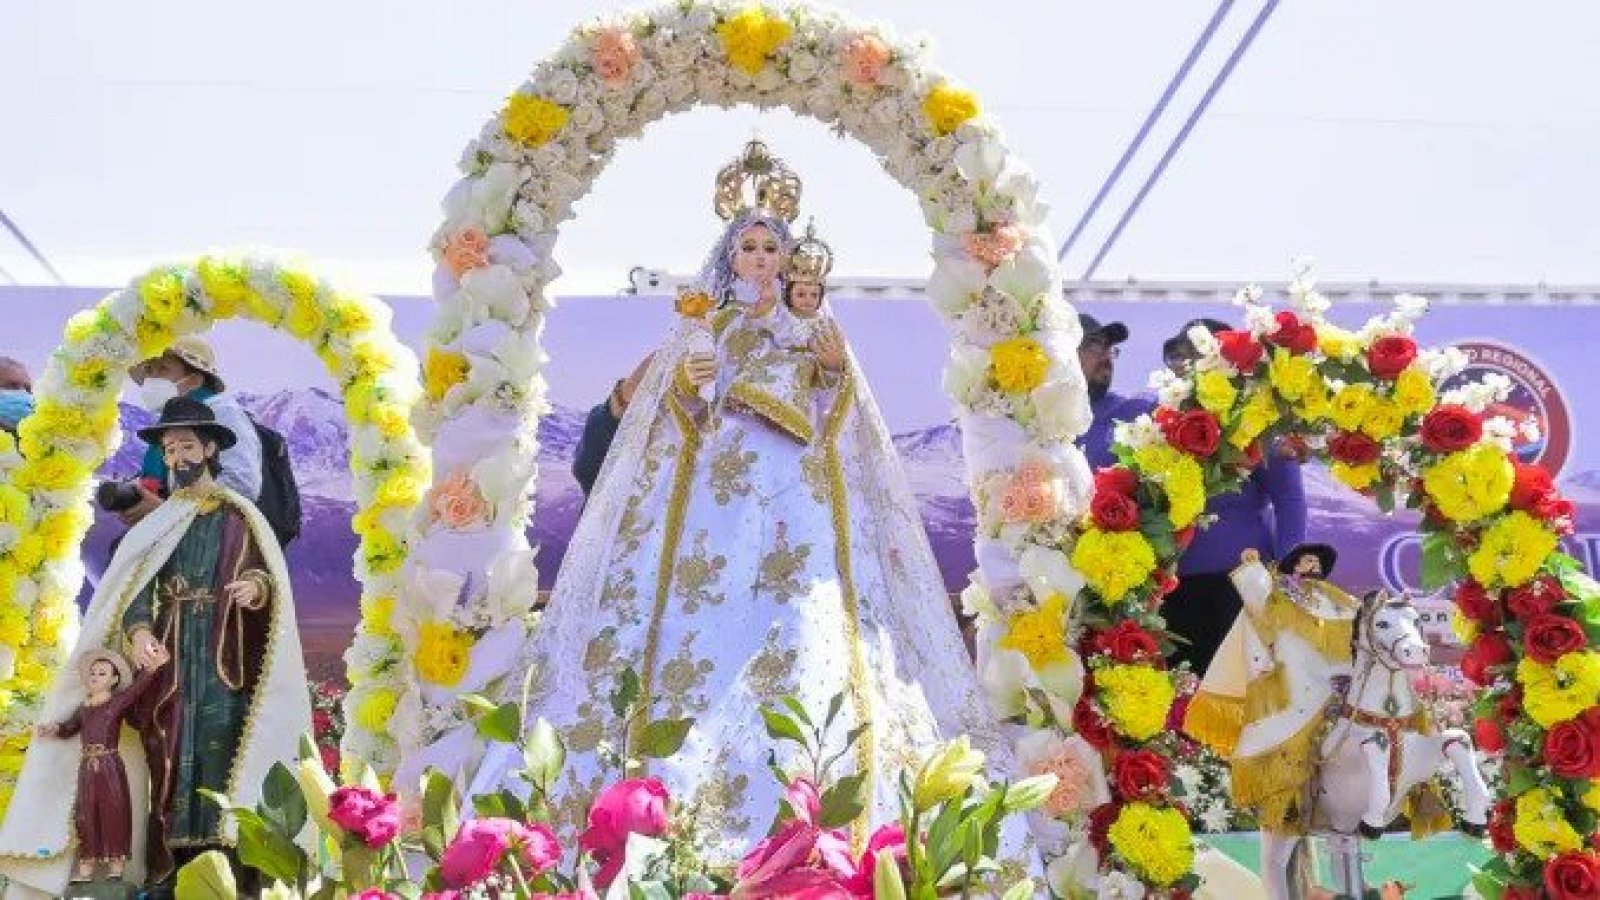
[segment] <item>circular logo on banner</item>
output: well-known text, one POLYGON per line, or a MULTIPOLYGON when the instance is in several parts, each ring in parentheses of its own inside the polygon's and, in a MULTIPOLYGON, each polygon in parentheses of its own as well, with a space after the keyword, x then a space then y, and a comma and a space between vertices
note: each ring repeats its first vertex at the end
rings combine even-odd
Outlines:
POLYGON ((1513 445, 1516 454, 1523 463, 1541 462, 1554 476, 1559 473, 1567 458, 1571 447, 1571 424, 1568 407, 1560 389, 1545 369, 1519 350, 1490 341, 1466 341, 1456 345, 1469 359, 1468 365, 1462 372, 1446 381, 1442 387, 1449 389, 1491 373, 1503 375, 1511 381, 1512 389, 1506 400, 1495 404, 1486 411, 1486 418, 1501 416, 1519 424, 1530 422, 1538 427, 1537 437, 1532 439, 1520 434, 1513 445))

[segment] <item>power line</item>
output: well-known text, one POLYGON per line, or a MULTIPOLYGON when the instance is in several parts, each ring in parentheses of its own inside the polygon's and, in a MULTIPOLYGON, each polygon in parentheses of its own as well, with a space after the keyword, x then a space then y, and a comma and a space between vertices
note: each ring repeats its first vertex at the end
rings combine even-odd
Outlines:
POLYGON ((1182 127, 1169 144, 1165 152, 1104 242, 1082 277, 1086 281, 1092 279, 1098 268, 1179 150, 1269 18, 1279 4, 1279 0, 1268 0, 1251 24, 1232 53, 1219 71, 1182 127))
POLYGON ((1090 220, 1098 210, 1123 173, 1132 158, 1141 147, 1156 122, 1164 113, 1173 96, 1187 78, 1189 73, 1233 5, 1234 0, 1222 0, 1208 23, 1193 44, 1184 60, 1167 84, 1159 99, 1147 114, 1140 127, 1058 251, 1058 264, 1064 260, 1090 220))
POLYGON ((0 221, 29 253, 54 279, 58 285, 65 285, 65 281, 60 274, 14 222, 0 208, 0 221))

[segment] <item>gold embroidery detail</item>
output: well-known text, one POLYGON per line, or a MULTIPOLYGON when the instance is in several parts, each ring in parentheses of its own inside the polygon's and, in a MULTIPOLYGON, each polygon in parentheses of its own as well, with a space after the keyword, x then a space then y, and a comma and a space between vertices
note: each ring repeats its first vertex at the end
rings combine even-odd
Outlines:
POLYGON ((829 483, 826 457, 822 451, 803 453, 800 463, 802 476, 810 491, 813 501, 819 505, 827 503, 829 498, 829 483))
POLYGON ((695 692, 704 689, 707 678, 716 668, 710 660, 696 658, 693 654, 693 644, 699 633, 692 630, 683 637, 676 655, 662 666, 659 680, 668 705, 667 717, 682 717, 686 713, 699 713, 705 710, 707 703, 703 696, 696 696, 695 692))
POLYGON ((733 405, 744 407, 800 441, 808 444, 814 439, 814 429, 808 413, 791 403, 750 383, 741 381, 733 384, 727 392, 733 405))
POLYGON ((586 673, 592 674, 605 672, 614 666, 618 656, 618 642, 615 628, 607 627, 589 641, 586 647, 582 666, 586 673))
POLYGON ((758 453, 742 450, 745 433, 741 430, 736 430, 731 435, 728 446, 716 454, 710 462, 709 471, 710 485, 717 505, 725 506, 731 502, 734 496, 747 497, 753 489, 749 479, 750 473, 758 459, 758 453))
POLYGON ((605 727, 607 711, 597 710, 595 702, 591 700, 581 704, 578 709, 579 720, 571 726, 566 735, 566 741, 572 751, 581 753, 592 752, 605 739, 605 727))
POLYGON ((779 521, 776 531, 775 548, 761 559, 757 589, 773 592, 775 603, 784 604, 806 593, 806 587, 799 577, 803 571, 812 548, 803 544, 791 549, 787 536, 787 526, 779 521))
POLYGON ((649 709, 653 700, 653 682, 662 622, 671 593, 677 547, 680 539, 694 471, 694 463, 700 444, 700 433, 693 420, 674 396, 668 395, 667 404, 680 432, 682 443, 678 454, 668 506, 656 581, 656 594, 647 633, 642 664, 640 701, 645 709, 649 709))
POLYGON ((692 614, 699 612, 703 606, 718 606, 726 599, 723 594, 711 589, 717 582, 727 563, 726 556, 712 555, 708 547, 709 533, 703 529, 696 533, 693 553, 681 557, 677 562, 675 575, 677 588, 682 597, 682 609, 685 613, 692 614))
POLYGON ((638 592, 636 573, 632 568, 614 572, 607 580, 602 596, 602 605, 615 610, 619 619, 626 622, 635 622, 640 618, 637 604, 638 592))
POLYGON ((743 681, 751 694, 767 704, 775 703, 784 696, 795 693, 796 686, 791 676, 798 662, 798 650, 781 642, 782 630, 780 626, 774 625, 769 628, 763 646, 751 659, 747 665, 743 677, 743 681))

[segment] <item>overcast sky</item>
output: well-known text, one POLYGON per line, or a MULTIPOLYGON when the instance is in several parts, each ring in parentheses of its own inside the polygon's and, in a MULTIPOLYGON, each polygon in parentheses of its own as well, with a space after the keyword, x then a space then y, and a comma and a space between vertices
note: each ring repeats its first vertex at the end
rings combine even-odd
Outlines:
MULTIPOLYGON (((367 291, 425 293, 429 265, 423 250, 464 141, 573 25, 612 4, 555 0, 453 4, 367 0, 279 0, 258 5, 172 0, 157 3, 15 0, 0 5, 0 205, 76 284, 118 284, 153 261, 214 246, 253 244, 298 248, 367 291)), ((1314 255, 1325 278, 1596 284, 1600 230, 1595 149, 1599 144, 1600 4, 1585 0, 1509 3, 1484 0, 1288 0, 1279 9, 1101 270, 1100 277, 1279 279, 1293 255, 1314 255)), ((839 5, 858 15, 934 36, 940 68, 974 88, 1043 181, 1058 241, 1084 208, 1216 6, 1210 2, 860 0, 839 5)), ((837 247, 842 275, 926 276, 928 240, 914 202, 857 146, 804 119, 745 110, 702 110, 663 122, 623 147, 559 245, 564 293, 612 291, 634 264, 683 271, 696 267, 717 226, 708 206, 712 174, 756 129, 806 177, 805 206, 837 247)), ((1262 3, 1240 0, 1132 171, 1068 261, 1067 276, 1077 276, 1262 3)), ((0 234, 0 266, 25 283, 45 278, 8 237, 0 234)))

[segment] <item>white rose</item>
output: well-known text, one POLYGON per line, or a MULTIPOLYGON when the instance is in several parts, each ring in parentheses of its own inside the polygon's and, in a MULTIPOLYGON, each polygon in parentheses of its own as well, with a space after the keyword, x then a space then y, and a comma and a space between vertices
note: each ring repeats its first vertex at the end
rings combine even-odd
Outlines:
POLYGON ((687 73, 677 73, 666 80, 662 85, 662 89, 669 100, 674 104, 687 102, 694 97, 695 85, 693 76, 687 73))
POLYGON ((1046 383, 1034 391, 1031 396, 1035 417, 1034 424, 1039 437, 1046 440, 1069 441, 1086 431, 1092 418, 1086 390, 1080 378, 1076 380, 1065 379, 1046 383))
POLYGON ((569 127, 580 134, 586 135, 596 133, 604 127, 605 117, 599 105, 592 101, 586 101, 573 108, 569 122, 569 127))
POLYGON ((579 87, 578 76, 569 68, 557 65, 547 68, 536 76, 535 82, 537 93, 554 103, 565 106, 571 105, 576 101, 579 87))
POLYGON ((767 65, 753 79, 753 88, 763 93, 769 93, 777 90, 787 82, 781 73, 772 65, 767 65))
POLYGON ((795 82, 807 82, 816 77, 822 68, 820 60, 812 53, 805 51, 794 51, 790 57, 788 67, 789 78, 795 82))
POLYGON ((878 128, 895 128, 901 119, 901 107, 893 98, 883 98, 872 104, 869 110, 869 117, 878 128))
POLYGON ((700 54, 700 48, 698 42, 691 39, 680 39, 665 43, 660 48, 657 57, 663 70, 674 75, 691 74, 700 54))
POLYGON ((514 327, 520 327, 526 318, 528 309, 528 299, 516 275, 510 268, 500 265, 492 265, 468 271, 461 279, 461 291, 472 306, 514 327))
POLYGON ((645 121, 652 122, 660 118, 666 112, 667 100, 661 85, 657 84, 648 88, 639 95, 635 108, 637 115, 645 121))
POLYGON ((982 348, 957 342, 953 346, 944 371, 943 384, 947 394, 960 403, 971 406, 985 390, 989 374, 990 360, 988 352, 982 348))

